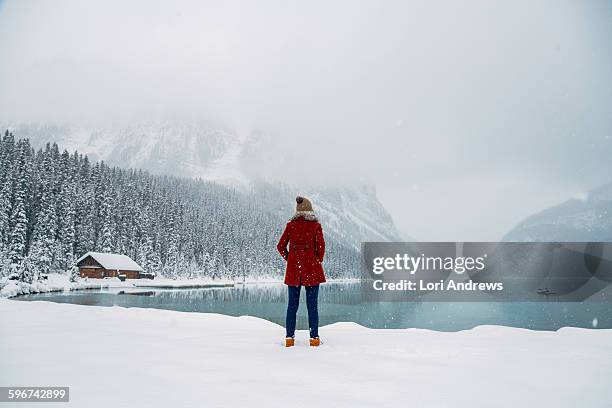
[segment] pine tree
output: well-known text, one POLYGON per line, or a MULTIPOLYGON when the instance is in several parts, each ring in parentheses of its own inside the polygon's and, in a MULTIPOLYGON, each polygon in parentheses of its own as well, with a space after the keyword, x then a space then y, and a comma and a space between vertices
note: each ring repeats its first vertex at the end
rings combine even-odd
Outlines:
POLYGON ((80 168, 77 193, 75 200, 76 211, 75 230, 76 236, 75 241, 75 249, 77 256, 84 254, 95 249, 95 193, 94 195, 95 187, 92 183, 92 171, 87 155, 80 160, 79 170, 80 168))
POLYGON ((11 207, 10 202, 11 188, 11 184, 10 180, 5 180, 0 191, 0 276, 4 276, 4 266, 6 261, 8 249, 10 233, 10 214, 9 212, 11 207))
POLYGON ((41 171, 41 186, 42 192, 40 204, 40 211, 37 218, 33 233, 33 239, 31 253, 32 261, 37 264, 39 272, 46 274, 50 272, 53 260, 57 230, 56 203, 55 184, 55 175, 52 151, 48 144, 47 149, 44 155, 41 171))
POLYGON ((55 265, 58 270, 69 273, 69 269, 74 260, 75 236, 76 198, 76 167, 74 161, 68 152, 64 151, 61 156, 59 165, 57 169, 57 177, 58 195, 56 211, 57 213, 57 234, 55 260, 55 265))
POLYGON ((158 274, 162 268, 162 264, 160 255, 161 251, 161 243, 158 238, 153 245, 153 250, 149 254, 147 261, 147 272, 154 274, 158 274))
POLYGON ((101 215, 101 219, 102 231, 101 229, 99 248, 102 252, 111 253, 114 247, 113 242, 113 236, 112 215, 109 208, 110 206, 110 198, 105 197, 102 203, 101 215))
POLYGON ((60 220, 60 224, 59 239, 61 243, 62 254, 63 256, 59 265, 61 270, 68 271, 75 259, 74 246, 75 248, 75 220, 76 212, 75 205, 76 187, 71 179, 67 179, 62 189, 60 200, 61 203, 62 213, 60 220))
POLYGON ((153 248, 153 244, 152 240, 148 234, 143 237, 140 245, 139 252, 139 258, 138 256, 140 266, 147 272, 151 272, 151 264, 150 264, 152 257, 153 248))
POLYGON ((69 271, 70 280, 71 282, 75 282, 79 280, 80 276, 80 271, 77 265, 76 264, 72 264, 74 265, 71 265, 68 271, 69 271))
POLYGON ((0 140, 0 278, 8 273, 8 264, 7 260, 8 252, 8 247, 10 232, 10 217, 12 185, 12 175, 14 143, 12 137, 7 130, 2 140, 0 140))
POLYGON ((20 276, 20 281, 28 283, 32 283, 40 273, 37 263, 32 261, 29 257, 25 257, 21 262, 18 268, 20 276))
POLYGON ((20 274, 21 280, 26 281, 29 279, 20 268, 22 267, 25 254, 26 254, 26 245, 28 221, 26 214, 26 196, 28 180, 27 163, 29 144, 25 142, 20 142, 18 148, 18 156, 13 175, 12 195, 13 195, 11 210, 10 226, 11 230, 8 246, 9 250, 9 254, 10 268, 11 272, 20 274))

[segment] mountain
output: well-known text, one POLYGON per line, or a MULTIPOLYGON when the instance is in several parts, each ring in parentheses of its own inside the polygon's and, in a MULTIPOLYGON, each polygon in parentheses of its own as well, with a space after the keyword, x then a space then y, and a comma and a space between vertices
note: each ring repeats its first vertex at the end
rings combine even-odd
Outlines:
POLYGON ((155 174, 164 174, 215 181, 223 184, 242 183, 247 181, 241 173, 238 161, 241 150, 242 141, 238 134, 228 128, 205 121, 151 121, 90 127, 72 124, 32 123, 5 124, 5 128, 11 130, 16 137, 29 139, 34 148, 42 148, 47 142, 54 142, 71 152, 77 150, 94 161, 102 160, 112 166, 142 169, 155 174))
POLYGON ((358 185, 337 187, 323 186, 290 186, 283 180, 262 180, 256 174, 283 174, 277 169, 291 164, 291 157, 276 151, 272 140, 262 131, 253 131, 242 134, 222 124, 200 120, 167 120, 137 122, 99 126, 88 126, 70 124, 32 123, 4 124, 19 138, 28 138, 34 148, 42 148, 50 141, 71 152, 77 150, 94 161, 101 160, 111 166, 146 170, 154 174, 179 176, 208 181, 234 188, 246 193, 253 192, 262 197, 268 197, 269 206, 286 219, 290 216, 294 205, 293 198, 299 194, 307 196, 313 200, 316 210, 326 227, 326 232, 333 235, 342 242, 354 248, 359 248, 361 241, 402 241, 401 236, 395 226, 391 217, 376 197, 376 190, 373 186, 358 185))
POLYGON ((401 241, 401 236, 397 231, 391 217, 377 199, 375 188, 370 186, 342 187, 335 188, 329 187, 315 188, 311 186, 298 190, 288 185, 258 181, 254 183, 251 190, 257 193, 260 201, 265 201, 266 208, 270 208, 282 218, 287 219, 291 216, 295 205, 293 198, 297 195, 305 195, 313 201, 316 212, 324 227, 326 235, 356 250, 360 250, 361 242, 368 241, 401 241))
POLYGON ((536 241, 571 242, 612 241, 612 183, 592 190, 587 193, 540 212, 529 217, 512 229, 502 240, 509 241, 536 241))
POLYGON ((359 249, 362 241, 401 241, 400 233, 398 233, 391 217, 377 198, 375 187, 371 186, 356 186, 358 187, 324 188, 307 191, 307 195, 317 204, 317 210, 320 216, 325 222, 327 229, 337 234, 343 242, 347 242, 359 249))

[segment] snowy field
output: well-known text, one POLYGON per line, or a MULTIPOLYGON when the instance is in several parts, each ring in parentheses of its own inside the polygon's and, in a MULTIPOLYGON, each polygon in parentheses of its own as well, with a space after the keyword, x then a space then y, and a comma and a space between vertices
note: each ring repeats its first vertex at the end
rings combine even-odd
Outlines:
POLYGON ((612 330, 563 329, 557 332, 540 332, 509 328, 486 326, 463 332, 447 333, 413 329, 399 330, 372 330, 350 323, 335 324, 321 329, 324 345, 317 349, 308 347, 306 332, 297 332, 297 347, 286 349, 281 346, 284 332, 282 327, 261 319, 147 309, 108 308, 43 302, 22 302, 0 299, 0 385, 70 385, 71 407, 327 407, 385 406, 486 407, 611 407, 612 399, 609 389, 612 376, 612 330))

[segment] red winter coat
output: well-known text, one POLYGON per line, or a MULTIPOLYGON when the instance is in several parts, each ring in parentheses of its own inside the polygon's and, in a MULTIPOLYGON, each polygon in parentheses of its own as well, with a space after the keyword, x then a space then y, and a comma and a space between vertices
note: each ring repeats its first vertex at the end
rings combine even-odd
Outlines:
POLYGON ((277 246, 277 250, 287 262, 285 278, 285 284, 291 286, 314 286, 326 281, 323 269, 321 264, 323 260, 325 251, 325 243, 321 224, 315 219, 309 220, 302 217, 292 219, 286 226, 277 246))

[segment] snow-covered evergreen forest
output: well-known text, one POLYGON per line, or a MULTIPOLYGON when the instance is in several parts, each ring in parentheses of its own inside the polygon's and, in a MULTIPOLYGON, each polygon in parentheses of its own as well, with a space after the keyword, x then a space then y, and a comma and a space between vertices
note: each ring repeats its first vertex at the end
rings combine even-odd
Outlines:
MULTIPOLYGON (((6 130, 0 142, 0 272, 2 276, 13 273, 26 283, 36 280, 44 273, 55 272, 70 273, 77 258, 89 251, 111 252, 125 254, 137 261, 146 271, 169 278, 220 277, 234 279, 260 276, 281 277, 284 265, 276 252, 275 245, 292 211, 292 193, 287 186, 266 184, 243 191, 205 181, 150 174, 141 170, 110 167, 103 162, 90 162, 87 156, 60 150, 56 144, 47 144, 44 149, 34 150, 27 139, 18 139, 6 130)), ((328 255, 324 264, 329 278, 358 276, 358 252, 356 248, 337 239, 332 234, 328 239, 328 255)))

